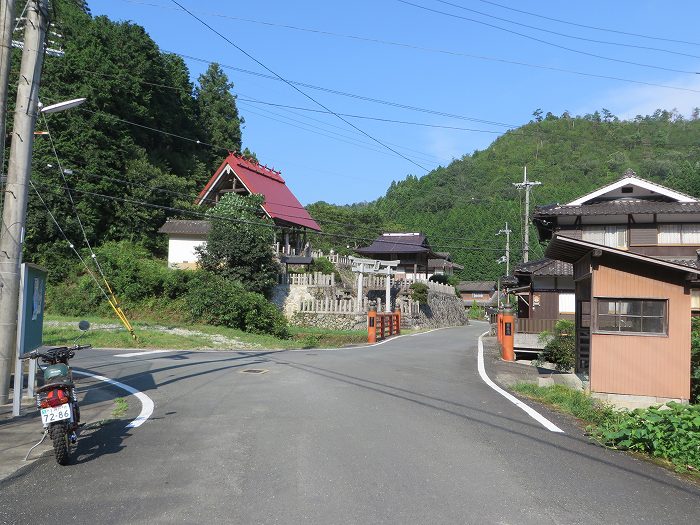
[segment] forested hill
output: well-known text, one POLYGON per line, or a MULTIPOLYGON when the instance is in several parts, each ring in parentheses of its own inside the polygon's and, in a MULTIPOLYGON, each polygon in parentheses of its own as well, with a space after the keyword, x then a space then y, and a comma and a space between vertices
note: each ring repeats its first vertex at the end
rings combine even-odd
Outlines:
MULTIPOLYGON (((605 110, 581 117, 548 115, 542 119, 538 110, 533 121, 500 137, 486 149, 463 157, 420 178, 413 176, 391 184, 385 196, 367 204, 337 207, 320 202, 309 206, 311 213, 323 226, 325 231, 370 238, 380 231, 420 231, 425 233, 436 251, 450 251, 455 261, 466 267, 459 277, 470 279, 495 278, 506 270, 495 262, 503 254, 505 235, 495 236, 508 223, 513 232, 511 237, 512 263, 521 260, 523 194, 511 184, 523 180, 523 166, 528 166, 528 179, 543 183, 532 191, 531 206, 571 200, 617 179, 630 167, 639 176, 687 193, 700 196, 700 119, 685 120, 675 112, 657 111, 653 115, 622 122, 605 110), (347 228, 331 222, 339 219, 354 226, 347 228)), ((542 256, 533 227, 531 234, 531 260, 542 256)), ((318 239, 317 244, 331 245, 328 240, 318 239)))
MULTIPOLYGON (((31 188, 25 240, 25 259, 51 268, 51 279, 60 280, 77 259, 47 211, 52 213, 71 242, 82 248, 86 245, 66 190, 71 188, 87 238, 93 246, 109 241, 129 240, 143 245, 156 255, 164 257, 167 240, 156 232, 168 216, 182 214, 181 209, 192 207, 197 192, 229 151, 240 151, 242 146, 240 117, 231 90, 233 85, 219 66, 213 64, 193 83, 188 69, 182 57, 161 51, 141 26, 128 22, 114 22, 105 17, 93 17, 84 0, 53 0, 51 4, 52 32, 62 35, 55 44, 65 51, 64 57, 45 56, 39 96, 44 105, 85 96, 87 101, 79 107, 37 120, 37 130, 51 133, 37 136, 34 147, 32 181, 47 206, 31 188), (65 181, 58 166, 65 170, 65 181)), ((13 50, 9 116, 13 114, 21 51, 13 50)), ((17 1, 16 14, 21 14, 25 1, 17 1)), ((12 140, 10 120, 7 137, 12 140)))

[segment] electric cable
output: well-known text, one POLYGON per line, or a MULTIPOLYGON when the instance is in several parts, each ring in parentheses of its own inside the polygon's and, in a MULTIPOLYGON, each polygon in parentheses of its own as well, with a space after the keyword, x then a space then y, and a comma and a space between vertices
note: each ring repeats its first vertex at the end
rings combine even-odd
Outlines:
POLYGON ((413 7, 449 17, 460 19, 489 27, 512 34, 556 48, 574 53, 608 61, 652 69, 660 70, 678 73, 694 75, 700 74, 700 72, 679 69, 642 63, 610 57, 572 48, 509 29, 501 27, 497 25, 471 18, 435 9, 411 2, 407 0, 396 0, 396 1, 413 7))
POLYGON ((171 2, 179 6, 181 9, 232 46, 289 86, 322 108, 333 113, 336 117, 383 147, 428 173, 429 170, 417 162, 376 138, 336 113, 332 112, 329 108, 292 83, 288 81, 254 57, 227 37, 215 29, 210 25, 180 4, 177 0, 171 0, 171 2))
POLYGON ((86 245, 91 255, 91 258, 103 280, 106 288, 109 293, 108 301, 115 313, 134 340, 137 340, 133 327, 123 311, 114 292, 107 279, 105 274, 89 241, 69 187, 67 183, 62 165, 56 149, 50 129, 46 118, 44 114, 41 115, 49 137, 51 147, 54 154, 61 177, 67 187, 66 191, 74 213, 81 230, 86 245))
MULTIPOLYGON (((284 229, 284 227, 277 225, 272 222, 252 221, 251 220, 228 217, 222 217, 216 214, 199 212, 168 206, 150 203, 143 201, 110 195, 103 194, 71 187, 70 190, 76 193, 104 199, 169 211, 177 212, 194 216, 210 220, 224 220, 228 222, 254 225, 255 226, 262 226, 273 229, 284 229)), ((377 239, 337 233, 317 232, 310 232, 310 234, 334 238, 339 238, 349 240, 366 242, 370 243, 377 239)), ((503 248, 470 247, 446 245, 441 244, 432 247, 435 249, 446 249, 475 251, 500 252, 503 248)), ((48 188, 57 188, 62 193, 50 192, 59 196, 68 189, 64 186, 40 182, 37 182, 36 185, 48 188)), ((415 244, 398 241, 392 241, 393 244, 411 246, 415 246, 415 244)))
POLYGON ((524 23, 501 17, 488 13, 466 7, 446 0, 434 0, 440 3, 489 18, 501 21, 534 30, 572 39, 580 40, 593 43, 618 46, 645 50, 646 51, 655 51, 660 52, 693 58, 700 58, 700 56, 661 48, 616 42, 606 41, 572 35, 530 25, 524 23))
MULTIPOLYGON (((478 55, 451 50, 447 50, 427 47, 407 43, 333 32, 265 21, 257 20, 218 13, 211 13, 199 12, 201 14, 273 27, 276 27, 326 36, 330 36, 360 41, 400 47, 417 50, 476 59, 551 71, 636 84, 690 92, 700 92, 700 90, 678 86, 674 86, 626 78, 585 72, 545 65, 512 60, 496 57, 478 55)), ((121 0, 129 3, 171 10, 177 10, 173 7, 132 0, 121 0)), ((612 31, 617 33, 635 36, 690 44, 695 45, 700 45, 695 43, 647 36, 619 31, 612 31)), ((581 25, 582 27, 603 30, 595 27, 581 25)), ((531 13, 513 9, 515 11, 538 16, 531 13)), ((558 22, 569 23, 556 19, 551 19, 558 22)), ((508 7, 495 4, 508 10, 508 7)))
POLYGON ((647 39, 656 40, 695 46, 700 46, 700 43, 685 40, 673 39, 665 37, 654 36, 600 27, 573 22, 569 20, 560 19, 515 8, 488 0, 476 0, 484 3, 496 6, 500 8, 559 23, 603 32, 607 32, 647 39))

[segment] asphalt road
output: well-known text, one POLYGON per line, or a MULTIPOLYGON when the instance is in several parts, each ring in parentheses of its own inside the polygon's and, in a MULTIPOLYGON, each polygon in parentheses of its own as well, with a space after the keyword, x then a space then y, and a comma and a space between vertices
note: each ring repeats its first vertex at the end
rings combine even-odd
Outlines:
POLYGON ((128 358, 114 357, 115 352, 87 351, 75 359, 75 366, 122 381, 147 393, 157 404, 152 418, 139 428, 126 430, 123 424, 112 424, 79 441, 77 463, 61 468, 48 456, 0 486, 0 523, 114 523, 367 524, 384 523, 407 524, 678 523, 699 523, 700 490, 656 465, 592 445, 566 417, 545 412, 566 434, 551 433, 487 386, 477 374, 477 338, 484 326, 479 325, 399 338, 373 348, 248 353, 228 352, 172 352, 128 358), (242 372, 251 368, 267 370, 258 375, 242 372))

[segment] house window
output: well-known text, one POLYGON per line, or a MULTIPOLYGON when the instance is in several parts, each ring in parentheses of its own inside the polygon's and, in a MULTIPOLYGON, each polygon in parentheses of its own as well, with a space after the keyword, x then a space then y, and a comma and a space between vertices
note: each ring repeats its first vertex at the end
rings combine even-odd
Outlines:
POLYGON ((598 332, 611 332, 657 334, 667 334, 667 300, 631 299, 620 299, 598 298, 597 303, 596 328, 598 332))
POLYGON ((582 233, 582 240, 610 247, 623 249, 627 247, 627 225, 609 225, 607 226, 584 226, 582 233))
POLYGON ((571 314, 575 313, 575 293, 560 293, 558 297, 559 307, 559 314, 571 314))
POLYGON ((676 244, 693 245, 700 245, 700 224, 660 224, 658 227, 658 245, 672 245, 676 244))

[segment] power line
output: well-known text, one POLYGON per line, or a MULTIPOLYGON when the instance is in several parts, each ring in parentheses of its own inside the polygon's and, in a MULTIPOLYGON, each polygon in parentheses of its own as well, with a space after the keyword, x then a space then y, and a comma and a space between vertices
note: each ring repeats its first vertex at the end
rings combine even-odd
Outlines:
POLYGON ((475 19, 431 8, 405 0, 396 0, 396 1, 413 7, 449 17, 460 19, 489 27, 512 34, 550 46, 570 52, 604 60, 647 68, 678 73, 695 75, 700 73, 696 71, 691 71, 659 66, 610 57, 568 47, 522 33, 493 24, 475 19))
MULTIPOLYGON (((458 119, 507 128, 517 128, 517 125, 475 118, 404 104, 351 93, 297 81, 285 80, 286 83, 292 84, 324 92, 356 99, 424 113, 458 119)), ((274 76, 216 62, 223 68, 228 69, 250 75, 273 80, 279 81, 280 79, 274 76)), ((165 51, 179 56, 183 58, 208 64, 213 64, 209 60, 171 51, 165 51)))
MULTIPOLYGON (((87 177, 106 180, 120 184, 144 189, 150 192, 157 192, 179 197, 192 201, 196 200, 193 195, 155 186, 150 186, 136 182, 100 174, 84 172, 81 169, 80 174, 87 177)), ((337 221, 326 219, 314 219, 321 224, 331 224, 375 231, 374 227, 337 221)), ((430 236, 444 239, 466 241, 472 241, 482 243, 486 242, 496 244, 498 241, 474 238, 458 237, 450 236, 446 237, 436 236, 430 236)), ((300 209, 307 210, 302 206, 297 206, 269 201, 264 204, 273 204, 294 209, 300 209)), ((242 204, 235 206, 240 209, 246 209, 255 212, 259 212, 260 208, 242 204)), ((301 219, 307 217, 288 214, 280 214, 282 219, 301 219)), ((77 175, 75 170, 63 170, 66 175, 77 175)), ((202 201, 215 204, 215 199, 211 198, 207 198, 202 201)), ((64 182, 67 188, 68 183, 64 182)), ((46 167, 54 167, 50 165, 46 167)))
POLYGON ((661 48, 616 42, 606 41, 567 34, 518 22, 510 19, 499 17, 495 15, 466 7, 446 0, 434 0, 440 3, 483 16, 530 29, 568 38, 601 44, 618 46, 645 50, 650 51, 655 51, 694 58, 700 58, 700 56, 661 48))
POLYGON ((336 117, 383 147, 425 171, 428 172, 429 170, 407 156, 401 153, 368 133, 331 110, 323 104, 292 83, 288 81, 236 44, 234 42, 180 4, 177 0, 171 0, 171 2, 179 6, 182 10, 227 42, 267 71, 316 104, 326 110, 333 113, 336 117))
MULTIPOLYGON (((450 50, 426 47, 413 44, 347 34, 283 24, 240 17, 217 13, 211 13, 199 12, 206 15, 256 24, 272 27, 276 27, 326 36, 336 37, 371 43, 400 47, 432 53, 436 53, 520 66, 588 77, 636 84, 675 90, 700 93, 700 90, 684 87, 643 81, 621 77, 585 72, 545 65, 512 60, 496 57, 479 55, 450 50)), ((174 10, 175 8, 167 6, 131 0, 121 0, 131 3, 165 9, 174 10)), ((645 36, 632 33, 618 32, 624 34, 636 36, 645 36)), ((194 59, 183 55, 178 55, 185 58, 194 59)), ((689 42, 678 41, 684 44, 689 42)))
POLYGON ((499 7, 504 9, 555 22, 574 26, 603 32, 607 32, 646 39, 691 45, 700 47, 700 43, 684 40, 674 39, 649 35, 593 26, 547 16, 519 9, 491 1, 487 0, 476 0, 481 2, 499 7))
MULTIPOLYGON (((165 211, 169 211, 192 215, 210 220, 224 220, 228 222, 254 225, 267 227, 273 229, 283 229, 283 227, 270 222, 264 222, 218 216, 214 214, 198 212, 190 210, 168 206, 150 203, 143 201, 110 195, 53 184, 37 182, 36 185, 49 188, 57 188, 61 192, 50 192, 55 195, 65 197, 65 191, 71 191, 93 197, 148 207, 165 211)), ((350 235, 321 232, 311 232, 316 235, 370 243, 377 239, 350 235)), ((458 246, 438 245, 432 247, 435 249, 446 249, 475 251, 498 252, 502 251, 502 248, 472 247, 458 246)), ((414 244, 401 242, 397 242, 391 241, 395 244, 410 246, 415 246, 414 244)))

